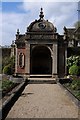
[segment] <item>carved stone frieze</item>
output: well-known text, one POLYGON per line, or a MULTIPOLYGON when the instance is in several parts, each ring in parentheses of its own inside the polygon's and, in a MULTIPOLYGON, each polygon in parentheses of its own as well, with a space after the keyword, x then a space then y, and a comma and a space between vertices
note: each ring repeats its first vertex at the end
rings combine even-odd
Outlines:
POLYGON ((30 39, 54 39, 54 35, 46 35, 40 34, 42 35, 32 35, 31 34, 30 39))

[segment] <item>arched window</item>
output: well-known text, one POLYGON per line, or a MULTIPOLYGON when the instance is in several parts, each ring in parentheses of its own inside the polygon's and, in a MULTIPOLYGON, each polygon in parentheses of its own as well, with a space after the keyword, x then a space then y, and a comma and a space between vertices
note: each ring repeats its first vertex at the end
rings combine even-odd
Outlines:
POLYGON ((25 57, 23 53, 19 53, 19 59, 18 57, 19 62, 18 62, 20 67, 23 68, 25 65, 25 61, 24 57, 25 57))

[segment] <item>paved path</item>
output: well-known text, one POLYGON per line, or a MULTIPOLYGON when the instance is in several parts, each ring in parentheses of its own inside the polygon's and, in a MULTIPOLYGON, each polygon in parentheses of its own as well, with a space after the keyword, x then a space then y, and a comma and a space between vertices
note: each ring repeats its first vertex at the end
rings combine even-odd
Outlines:
POLYGON ((78 118, 78 109, 77 107, 66 94, 66 92, 57 84, 30 84, 28 85, 27 85, 21 96, 19 98, 10 111, 7 117, 8 118, 78 118))

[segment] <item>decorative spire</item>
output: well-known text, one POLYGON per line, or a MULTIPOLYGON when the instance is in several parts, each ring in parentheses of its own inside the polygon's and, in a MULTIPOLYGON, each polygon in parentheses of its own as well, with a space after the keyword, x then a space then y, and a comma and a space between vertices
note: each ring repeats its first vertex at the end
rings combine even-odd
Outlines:
POLYGON ((67 28, 64 26, 63 30, 64 28, 64 35, 63 39, 66 40, 67 40, 68 35, 67 34, 67 28))
POLYGON ((16 38, 17 41, 19 37, 19 32, 20 34, 19 29, 17 29, 16 38))
POLYGON ((43 8, 41 8, 40 16, 39 14, 40 19, 43 19, 44 15, 43 14, 43 8))

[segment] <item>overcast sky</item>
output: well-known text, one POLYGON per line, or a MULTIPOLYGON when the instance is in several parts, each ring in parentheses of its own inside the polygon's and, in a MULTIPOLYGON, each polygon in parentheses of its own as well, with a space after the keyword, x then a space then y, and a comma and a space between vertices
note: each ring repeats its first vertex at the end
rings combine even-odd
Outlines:
MULTIPOLYGON (((50 0, 46 0, 44 3, 43 0, 42 0, 38 2, 34 2, 37 0, 26 0, 26 3, 25 0, 18 0, 22 2, 19 2, 15 0, 14 1, 16 2, 10 2, 7 0, 3 0, 2 5, 2 10, 1 7, 1 2, 0 5, 0 18, 2 13, 2 20, 0 19, 0 29, 2 29, 2 36, 1 36, 0 37, 0 41, 1 39, 2 38, 2 43, 0 42, 0 44, 7 45, 9 45, 13 42, 11 41, 16 39, 15 38, 16 31, 19 27, 20 31, 20 33, 24 34, 25 33, 27 28, 31 22, 32 22, 36 19, 39 19, 40 9, 42 6, 44 14, 44 17, 47 21, 47 19, 51 22, 52 22, 55 27, 57 27, 57 32, 61 34, 63 34, 63 28, 64 26, 69 27, 73 27, 75 22, 78 20, 78 4, 77 2, 73 2, 68 0, 66 0, 70 2, 53 2, 50 0)), ((1 34, 1 32, 0 30, 0 36, 1 34)))

